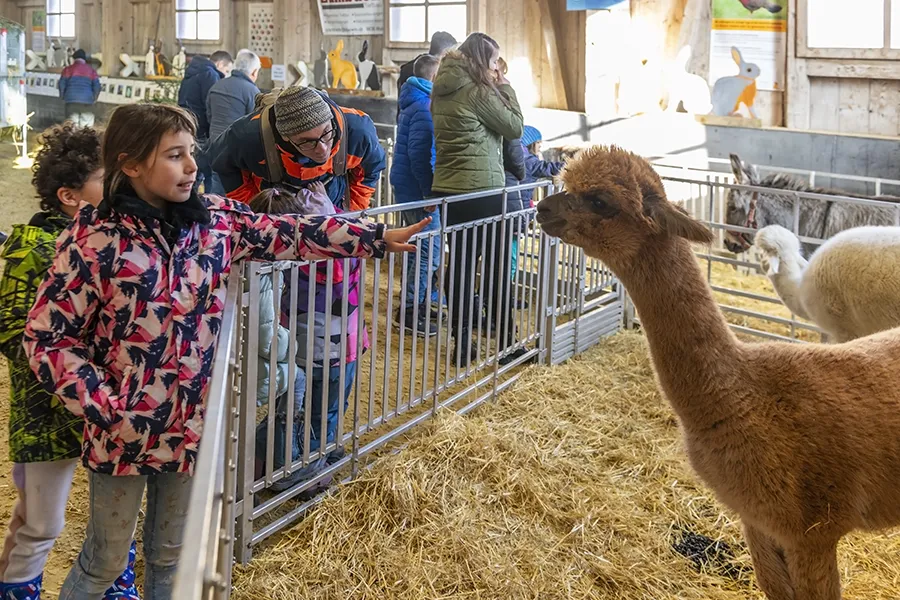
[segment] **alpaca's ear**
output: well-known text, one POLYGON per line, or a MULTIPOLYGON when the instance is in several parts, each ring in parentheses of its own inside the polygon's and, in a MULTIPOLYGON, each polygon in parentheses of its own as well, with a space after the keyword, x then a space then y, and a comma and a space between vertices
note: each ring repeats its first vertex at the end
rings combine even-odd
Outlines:
POLYGON ((647 211, 647 216, 655 223, 659 230, 673 236, 681 237, 693 242, 708 244, 713 241, 713 234, 707 227, 687 214, 685 210, 666 200, 651 203, 647 211))
POLYGON ((730 154, 730 160, 733 173, 737 184, 744 185, 755 185, 759 180, 758 172, 755 166, 751 164, 741 160, 739 156, 735 154, 730 154))

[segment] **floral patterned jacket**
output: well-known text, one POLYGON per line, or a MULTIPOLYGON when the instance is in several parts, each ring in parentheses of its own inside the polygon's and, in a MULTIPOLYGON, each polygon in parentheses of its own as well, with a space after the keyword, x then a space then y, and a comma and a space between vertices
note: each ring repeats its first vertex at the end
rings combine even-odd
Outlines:
POLYGON ((204 408, 225 299, 226 283, 234 262, 244 259, 271 261, 345 257, 380 257, 384 254, 383 226, 367 221, 329 216, 254 215, 245 205, 216 196, 192 197, 185 205, 169 204, 165 216, 133 196, 118 194, 95 210, 84 209, 57 243, 57 255, 28 318, 23 341, 33 371, 49 391, 56 394, 72 413, 85 417, 83 460, 87 468, 102 474, 137 475, 165 472, 192 472, 203 427, 204 408))

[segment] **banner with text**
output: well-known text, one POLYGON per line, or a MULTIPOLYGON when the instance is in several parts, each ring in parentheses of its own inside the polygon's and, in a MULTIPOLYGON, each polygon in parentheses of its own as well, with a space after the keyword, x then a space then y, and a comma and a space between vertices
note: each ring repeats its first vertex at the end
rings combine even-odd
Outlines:
POLYGON ((384 35, 384 0, 318 0, 322 28, 324 35, 331 36, 384 35))

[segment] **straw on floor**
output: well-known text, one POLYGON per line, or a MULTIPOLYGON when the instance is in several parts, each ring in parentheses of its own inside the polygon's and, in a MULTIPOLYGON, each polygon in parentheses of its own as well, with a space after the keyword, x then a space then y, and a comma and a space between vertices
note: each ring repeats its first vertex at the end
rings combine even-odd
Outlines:
MULTIPOLYGON (((717 502, 687 466, 673 414, 658 394, 642 336, 625 332, 561 367, 535 368, 498 401, 465 418, 446 413, 419 433, 403 452, 386 458, 326 501, 305 520, 259 551, 249 567, 236 570, 235 599, 424 599, 605 598, 635 600, 693 599, 720 600, 764 597, 756 587, 739 524, 717 502), (702 549, 708 542, 726 542, 702 549)), ((894 599, 900 586, 900 531, 892 535, 854 535, 841 544, 840 556, 846 599, 894 599)))

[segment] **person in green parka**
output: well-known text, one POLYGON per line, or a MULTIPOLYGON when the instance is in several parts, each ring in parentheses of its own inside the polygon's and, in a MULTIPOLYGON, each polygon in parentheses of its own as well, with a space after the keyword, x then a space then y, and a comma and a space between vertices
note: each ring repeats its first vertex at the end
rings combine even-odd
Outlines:
MULTIPOLYGON (((523 134, 523 116, 513 89, 499 68, 500 48, 496 41, 482 33, 473 33, 462 43, 457 51, 449 52, 442 60, 432 91, 432 109, 435 133, 436 161, 432 189, 437 197, 503 188, 505 183, 502 148, 504 139, 517 141, 523 134)), ((492 227, 476 227, 457 234, 453 251, 453 262, 447 270, 447 289, 452 289, 449 309, 451 334, 457 341, 453 356, 458 366, 465 367, 476 357, 470 333, 478 328, 479 321, 497 328, 502 349, 514 339, 512 315, 508 319, 511 228, 507 225, 505 235, 501 239, 501 227, 498 223, 495 231, 492 227), (486 250, 481 267, 484 294, 491 294, 484 306, 476 296, 476 279, 472 275, 482 254, 482 247, 486 250), (498 303, 501 320, 497 327, 498 303)), ((503 212, 503 194, 451 204, 447 208, 446 223, 450 226, 499 215, 503 212)), ((513 359, 524 350, 505 358, 513 359)))
MULTIPOLYGON (((0 600, 38 600, 41 596, 43 570, 50 552, 64 525, 65 509, 75 470, 82 452, 84 418, 75 416, 41 386, 31 369, 23 347, 23 335, 26 318, 36 299, 36 293, 55 257, 57 236, 65 230, 80 207, 87 204, 97 206, 102 199, 103 170, 100 164, 100 134, 92 128, 80 128, 69 122, 43 132, 33 169, 33 184, 40 198, 41 212, 36 213, 27 224, 16 224, 1 250, 5 263, 0 283, 0 351, 7 357, 10 381, 9 454, 13 467, 12 479, 19 493, 0 557, 0 600)), ((140 600, 135 584, 135 547, 133 543, 125 570, 104 595, 105 599, 140 600)))

